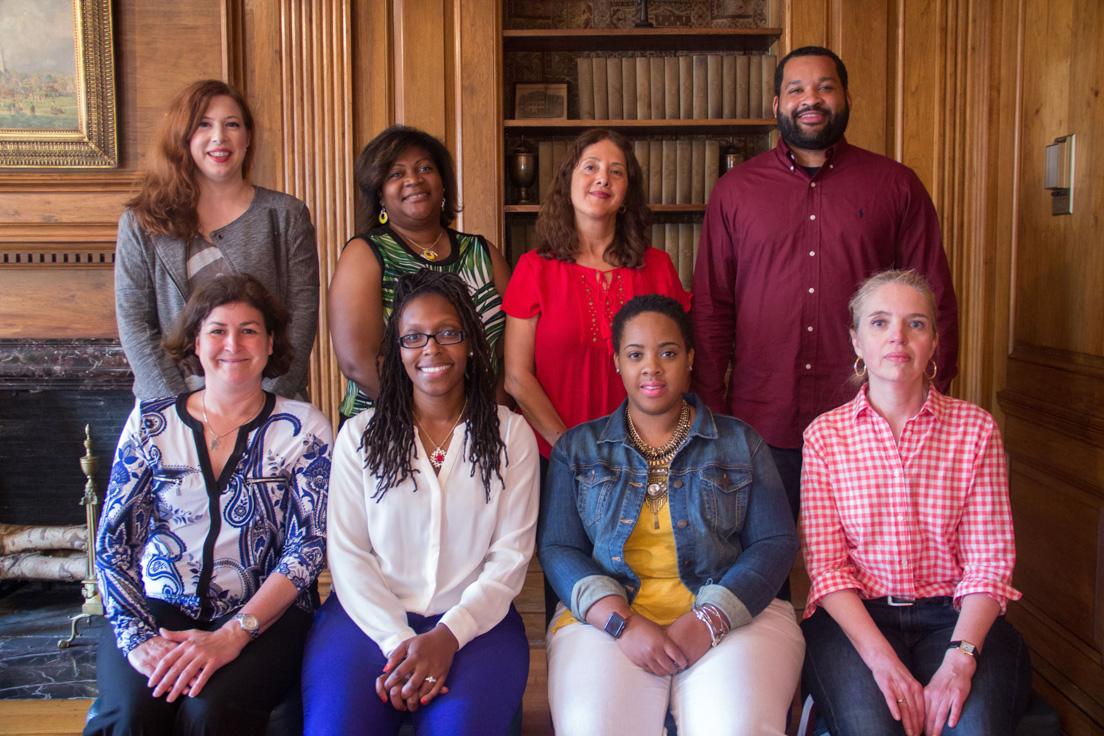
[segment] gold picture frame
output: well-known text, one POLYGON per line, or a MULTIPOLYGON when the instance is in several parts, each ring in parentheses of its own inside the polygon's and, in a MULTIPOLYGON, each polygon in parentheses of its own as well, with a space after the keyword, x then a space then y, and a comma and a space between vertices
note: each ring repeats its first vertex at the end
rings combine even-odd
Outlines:
POLYGON ((27 0, 0 5, 0 168, 115 168, 118 164, 117 126, 111 0, 27 0), (72 12, 73 75, 68 75, 68 25, 64 23, 72 12), (35 48, 23 40, 29 38, 36 39, 35 48))

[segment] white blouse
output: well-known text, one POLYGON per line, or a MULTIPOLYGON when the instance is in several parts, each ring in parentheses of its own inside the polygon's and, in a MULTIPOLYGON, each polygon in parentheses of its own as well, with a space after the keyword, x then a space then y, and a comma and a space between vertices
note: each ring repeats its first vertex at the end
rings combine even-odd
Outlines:
POLYGON ((407 622, 407 612, 440 618, 463 646, 499 623, 522 588, 534 545, 539 502, 539 459, 535 436, 523 417, 499 406, 500 432, 509 462, 503 461, 501 484, 495 477, 488 500, 477 468, 475 474, 465 446, 466 423, 458 425, 438 476, 417 438, 412 465, 418 472, 374 501, 378 480, 367 469, 361 438, 374 410, 366 410, 344 424, 335 446, 329 496, 327 537, 329 565, 341 604, 358 626, 389 656, 401 642, 416 635, 407 622))

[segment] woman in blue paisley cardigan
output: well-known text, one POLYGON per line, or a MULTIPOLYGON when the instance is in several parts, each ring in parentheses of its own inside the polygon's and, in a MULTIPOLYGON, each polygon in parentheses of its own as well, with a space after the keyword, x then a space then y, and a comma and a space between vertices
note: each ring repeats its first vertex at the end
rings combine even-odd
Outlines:
POLYGON ((97 673, 102 705, 84 733, 263 734, 270 710, 297 684, 303 646, 313 616, 312 585, 324 562, 326 505, 332 441, 330 422, 313 406, 263 391, 262 378, 279 376, 292 363, 287 311, 255 278, 242 275, 220 277, 195 292, 163 346, 185 372, 205 376, 205 390, 138 403, 124 428, 115 457, 96 544, 96 565, 110 628, 99 648, 97 673))

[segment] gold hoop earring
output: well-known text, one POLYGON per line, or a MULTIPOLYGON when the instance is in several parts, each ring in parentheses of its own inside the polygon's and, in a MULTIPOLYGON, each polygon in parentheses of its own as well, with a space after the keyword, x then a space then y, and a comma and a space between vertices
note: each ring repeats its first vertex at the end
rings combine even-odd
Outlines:
POLYGON ((867 369, 865 362, 861 357, 855 359, 853 366, 854 376, 859 379, 863 379, 866 375, 867 369), (861 370, 860 370, 859 366, 860 362, 863 364, 861 370))
POLYGON ((381 203, 378 218, 380 224, 383 225, 387 223, 389 218, 385 207, 381 203))
POLYGON ((930 375, 925 372, 924 376, 929 382, 934 380, 937 374, 937 365, 933 359, 930 360, 931 366, 931 371, 930 375))

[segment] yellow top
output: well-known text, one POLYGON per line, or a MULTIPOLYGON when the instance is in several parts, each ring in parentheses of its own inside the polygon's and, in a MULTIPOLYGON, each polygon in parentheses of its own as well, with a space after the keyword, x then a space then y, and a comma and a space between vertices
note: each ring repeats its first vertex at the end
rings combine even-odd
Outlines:
MULTIPOLYGON (((655 518, 645 503, 635 526, 624 547, 625 561, 641 580, 640 590, 631 604, 632 610, 663 626, 667 626, 692 609, 694 595, 679 579, 677 555, 668 502, 665 503, 655 518)), ((553 633, 560 628, 577 621, 568 609, 551 629, 553 633)))

